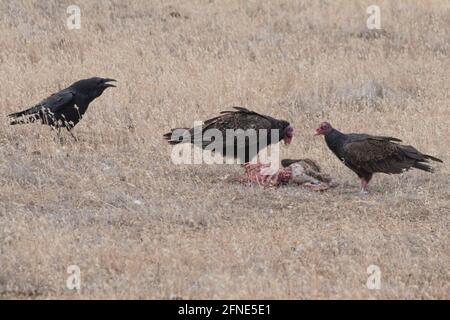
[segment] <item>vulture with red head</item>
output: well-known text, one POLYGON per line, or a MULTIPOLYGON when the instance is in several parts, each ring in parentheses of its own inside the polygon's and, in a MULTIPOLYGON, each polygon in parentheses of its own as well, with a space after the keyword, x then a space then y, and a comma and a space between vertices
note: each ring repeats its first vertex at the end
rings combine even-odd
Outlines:
POLYGON ((223 148, 215 151, 220 152, 223 156, 236 158, 246 163, 252 160, 260 151, 269 145, 282 141, 286 144, 290 144, 293 137, 293 128, 288 121, 276 119, 272 117, 254 112, 242 107, 233 107, 236 111, 223 111, 219 116, 206 120, 201 127, 185 128, 180 128, 174 129, 164 135, 165 139, 171 144, 187 143, 191 143, 204 149, 213 142, 215 141, 217 132, 221 134, 222 144, 223 148), (235 132, 231 137, 229 131, 235 132))
POLYGON ((428 164, 429 160, 437 161, 442 163, 443 161, 435 157, 420 152, 413 146, 398 144, 403 141, 393 137, 383 136, 374 136, 366 134, 356 134, 358 133, 345 134, 335 129, 327 122, 323 122, 316 130, 316 135, 324 135, 326 143, 330 150, 349 168, 357 174, 361 181, 361 193, 368 193, 368 184, 374 173, 399 174, 413 168, 432 173, 435 170, 428 164))

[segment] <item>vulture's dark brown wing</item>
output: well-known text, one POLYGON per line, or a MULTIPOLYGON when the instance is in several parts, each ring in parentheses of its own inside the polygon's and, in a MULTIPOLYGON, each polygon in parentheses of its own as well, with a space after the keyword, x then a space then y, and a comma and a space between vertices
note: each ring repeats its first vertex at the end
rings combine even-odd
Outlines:
POLYGON ((278 140, 271 136, 271 129, 282 130, 289 124, 285 121, 278 120, 241 107, 234 107, 234 111, 223 111, 219 116, 206 120, 201 127, 192 128, 188 130, 184 129, 171 129, 173 130, 163 136, 172 144, 176 144, 182 142, 190 142, 194 144, 205 148, 210 145, 215 137, 220 133, 223 139, 222 143, 223 147, 222 154, 227 156, 231 150, 236 154, 246 155, 245 161, 249 161, 257 153, 271 143, 278 143, 281 138, 283 133, 279 132, 278 140), (263 128, 267 130, 267 135, 265 141, 260 140, 263 128), (196 135, 195 132, 202 133, 196 135))
POLYGON ((405 146, 394 143, 385 137, 368 137, 368 138, 346 143, 344 146, 344 162, 350 167, 370 173, 380 172, 387 173, 400 173, 414 167, 426 171, 433 172, 432 168, 422 163, 430 159, 434 160, 435 158, 421 153, 412 146, 405 146))
POLYGON ((400 173, 405 169, 409 168, 413 165, 414 161, 404 156, 401 151, 400 146, 387 140, 370 138, 368 138, 358 141, 350 142, 344 145, 344 160, 346 164, 359 170, 362 170, 371 173, 377 172, 392 173, 400 173))
POLYGON ((386 136, 374 136, 367 134, 356 134, 352 133, 345 135, 348 137, 348 141, 351 142, 364 141, 368 139, 383 141, 390 141, 397 142, 401 142, 403 141, 399 139, 394 137, 386 136))
POLYGON ((272 128, 273 124, 270 117, 265 116, 241 107, 232 107, 238 111, 222 111, 220 116, 210 119, 205 121, 203 128, 203 130, 212 129, 216 129, 220 130, 224 135, 227 129, 231 129, 236 130, 240 129, 245 131, 251 129, 258 130, 265 129, 269 130, 272 128))
MULTIPOLYGON (((270 118, 244 108, 238 107, 233 107, 238 111, 223 111, 220 116, 210 119, 205 121, 202 130, 203 134, 208 130, 216 130, 220 131, 224 140, 224 145, 230 142, 236 145, 238 139, 237 136, 242 135, 245 140, 245 147, 248 147, 248 141, 254 141, 258 140, 259 130, 266 129, 270 134, 270 129, 273 129, 273 124, 270 119, 270 118), (233 141, 229 141, 226 139, 227 135, 227 130, 235 130, 236 137, 233 141), (245 136, 250 137, 254 136, 256 134, 256 139, 246 139, 245 136)), ((208 145, 211 141, 207 140, 202 142, 204 146, 208 145)))

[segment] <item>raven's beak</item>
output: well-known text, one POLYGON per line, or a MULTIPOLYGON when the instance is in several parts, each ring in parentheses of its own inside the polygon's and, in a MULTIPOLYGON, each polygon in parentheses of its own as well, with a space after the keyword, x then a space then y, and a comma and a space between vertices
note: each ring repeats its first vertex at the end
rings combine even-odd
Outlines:
POLYGON ((107 78, 103 80, 104 84, 105 89, 106 88, 111 87, 117 87, 113 84, 107 83, 110 82, 116 82, 116 80, 115 79, 107 78))

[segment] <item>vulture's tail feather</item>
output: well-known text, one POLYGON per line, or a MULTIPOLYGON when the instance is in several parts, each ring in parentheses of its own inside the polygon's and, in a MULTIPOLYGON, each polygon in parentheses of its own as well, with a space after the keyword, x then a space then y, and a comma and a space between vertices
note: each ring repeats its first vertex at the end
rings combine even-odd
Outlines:
POLYGON ((185 141, 184 136, 187 133, 189 133, 189 130, 186 128, 174 128, 176 129, 171 129, 171 132, 169 132, 163 135, 164 139, 166 139, 167 140, 169 144, 173 145, 181 143, 185 141), (177 131, 178 133, 178 134, 176 133, 177 131), (180 133, 181 131, 181 135, 180 133))
POLYGON ((432 156, 430 155, 425 155, 424 154, 425 158, 438 162, 443 163, 443 160, 440 159, 432 156))
POLYGON ((416 162, 413 166, 413 167, 427 172, 434 173, 434 168, 426 164, 418 162, 416 162))
POLYGON ((431 155, 423 154, 413 147, 411 146, 402 145, 401 148, 401 149, 408 157, 416 160, 420 162, 431 160, 442 163, 444 162, 440 159, 432 156, 431 155))

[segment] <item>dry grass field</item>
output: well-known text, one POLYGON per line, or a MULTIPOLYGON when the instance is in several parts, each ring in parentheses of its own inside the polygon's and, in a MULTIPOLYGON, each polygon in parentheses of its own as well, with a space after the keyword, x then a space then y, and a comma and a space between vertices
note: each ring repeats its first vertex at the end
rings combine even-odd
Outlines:
POLYGON ((248 1, 228 0, 158 1, 80 0, 74 1, 0 0, 0 102, 2 117, 0 128, 0 299, 54 299, 179 298, 370 299, 450 299, 450 208, 450 6, 448 1, 378 1, 384 34, 377 38, 364 31, 371 1, 248 1), (170 127, 187 126, 235 105, 240 105, 290 121, 296 130, 292 145, 280 147, 282 158, 311 157, 338 180, 341 186, 321 194, 293 186, 277 188, 248 187, 229 180, 243 171, 238 165, 173 165, 170 160, 171 148, 161 137, 170 127), (414 170, 399 176, 376 175, 371 184, 371 195, 359 196, 359 179, 330 153, 321 137, 313 137, 315 127, 324 119, 343 131, 390 135, 444 160, 433 175, 414 170), (117 78, 117 88, 108 90, 94 102, 74 131, 80 141, 56 142, 50 128, 40 125, 8 126, 7 114, 32 104, 79 79, 95 76, 117 78), (81 30, 68 30, 66 9, 73 1, 81 7, 81 30), (69 290, 66 285, 68 265, 81 267, 81 291, 69 290), (381 272, 381 290, 369 290, 366 285, 368 265, 378 265, 381 272))

